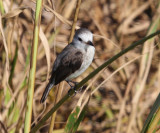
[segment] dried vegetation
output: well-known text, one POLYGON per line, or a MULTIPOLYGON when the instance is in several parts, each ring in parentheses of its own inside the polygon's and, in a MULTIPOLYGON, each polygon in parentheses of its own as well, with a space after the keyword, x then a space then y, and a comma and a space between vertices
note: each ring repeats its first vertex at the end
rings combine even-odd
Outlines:
MULTIPOLYGON (((74 97, 64 103, 57 112, 54 129, 60 132, 64 128, 69 115, 77 104, 82 106, 85 101, 85 97, 92 93, 85 117, 79 128, 78 132, 91 133, 138 133, 140 132, 154 102, 159 92, 160 86, 160 47, 158 37, 147 42, 143 45, 137 47, 117 60, 97 75, 86 84, 90 88, 83 94, 79 93, 74 97)), ((4 10, 4 14, 2 10, 0 18, 1 22, 0 29, 1 34, 0 41, 0 127, 1 131, 6 132, 14 131, 23 132, 26 105, 27 89, 27 82, 29 71, 29 66, 32 40, 33 38, 33 25, 35 6, 34 0, 14 0, 16 1, 3 0, 4 10)), ((84 27, 90 29, 94 34, 94 44, 96 48, 96 53, 95 58, 90 68, 81 76, 75 80, 80 81, 92 71, 121 50, 129 46, 131 43, 141 39, 147 35, 155 31, 160 27, 155 28, 156 22, 160 20, 160 7, 158 7, 159 1, 153 0, 96 0, 82 0, 80 11, 78 18, 77 27, 84 27)), ((42 14, 40 33, 40 38, 38 50, 35 88, 33 104, 33 123, 42 117, 53 105, 56 95, 56 89, 52 90, 45 105, 40 104, 40 99, 46 85, 47 80, 49 76, 50 70, 57 54, 67 45, 76 5, 76 0, 60 0, 51 2, 49 1, 44 1, 45 5, 42 14)), ((62 92, 62 96, 68 92, 69 87, 65 82, 61 84, 62 92)), ((39 132, 47 132, 49 124, 49 119, 39 132)), ((59 93, 58 99, 61 97, 59 93)))

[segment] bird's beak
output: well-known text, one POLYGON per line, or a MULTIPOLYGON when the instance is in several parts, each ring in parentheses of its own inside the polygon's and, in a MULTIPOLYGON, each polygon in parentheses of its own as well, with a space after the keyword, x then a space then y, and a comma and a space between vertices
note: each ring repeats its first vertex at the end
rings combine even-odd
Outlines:
POLYGON ((90 41, 88 41, 87 44, 93 46, 94 46, 92 42, 90 41))

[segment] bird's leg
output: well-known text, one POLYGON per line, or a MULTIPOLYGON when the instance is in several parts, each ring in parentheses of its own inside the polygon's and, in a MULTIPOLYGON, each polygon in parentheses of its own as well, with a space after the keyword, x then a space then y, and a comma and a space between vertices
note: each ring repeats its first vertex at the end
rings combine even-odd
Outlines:
MULTIPOLYGON (((78 90, 74 90, 77 92, 81 92, 83 87, 84 86, 80 87, 78 90)), ((76 86, 78 83, 79 82, 72 81, 68 81, 71 82, 76 86)))
POLYGON ((68 92, 69 95, 70 91, 72 91, 74 88, 74 96, 75 96, 77 92, 75 88, 76 84, 75 82, 68 80, 65 81, 71 86, 69 87, 71 87, 69 91, 68 92), (71 84, 72 82, 74 85, 74 86, 71 84))
POLYGON ((79 83, 74 81, 68 80, 65 81, 70 85, 71 89, 67 92, 69 93, 73 88, 76 96, 77 91, 78 92, 81 92, 83 87, 84 86, 80 87, 80 89, 78 91, 75 89, 77 84, 79 83), (74 85, 74 86, 70 84, 73 83, 74 85))

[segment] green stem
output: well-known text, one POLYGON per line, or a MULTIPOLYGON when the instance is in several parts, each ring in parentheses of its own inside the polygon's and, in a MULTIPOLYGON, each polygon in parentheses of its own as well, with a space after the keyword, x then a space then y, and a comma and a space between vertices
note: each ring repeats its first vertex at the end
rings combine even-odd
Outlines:
POLYGON ((3 16, 5 14, 4 5, 3 7, 3 2, 4 1, 0 0, 0 11, 3 16))
POLYGON ((40 23, 41 19, 41 15, 43 0, 37 0, 36 6, 35 19, 34 29, 33 40, 32 46, 31 59, 30 65, 29 80, 28 87, 27 104, 27 108, 25 116, 24 133, 29 133, 30 131, 32 115, 32 109, 33 99, 34 91, 35 77, 36 67, 37 51, 38 47, 39 33, 40 23))

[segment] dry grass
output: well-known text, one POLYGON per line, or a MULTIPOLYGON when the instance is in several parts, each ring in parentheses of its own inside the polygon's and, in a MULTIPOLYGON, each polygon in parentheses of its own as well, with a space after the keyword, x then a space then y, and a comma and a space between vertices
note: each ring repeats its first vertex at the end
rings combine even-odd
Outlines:
MULTIPOLYGON (((76 105, 84 106, 90 93, 92 95, 89 104, 86 115, 79 128, 79 132, 90 133, 139 133, 143 126, 145 120, 159 92, 160 84, 160 45, 157 37, 141 46, 137 47, 110 65, 104 70, 97 75, 86 84, 87 89, 69 100, 62 105, 57 112, 54 127, 57 132, 64 128, 68 117, 76 105)), ((24 122, 26 105, 27 81, 29 74, 29 68, 31 44, 33 37, 33 24, 35 7, 35 3, 31 0, 18 0, 14 1, 4 0, 3 3, 5 12, 9 14, 0 16, 1 21, 0 31, 1 33, 0 42, 0 126, 1 132, 12 131, 22 132, 24 128, 24 122)), ((96 53, 95 58, 90 68, 81 76, 75 80, 80 81, 96 68, 111 57, 134 42, 141 39, 148 34, 153 32, 155 23, 160 20, 160 8, 158 8, 158 0, 143 0, 139 1, 123 0, 116 1, 116 0, 109 1, 105 0, 82 0, 78 18, 77 27, 84 27, 90 29, 94 34, 94 42, 96 49, 96 53), (152 25, 149 29, 150 23, 152 25)), ((75 10, 76 4, 75 0, 59 0, 57 1, 45 1, 42 15, 40 33, 40 38, 38 50, 35 89, 33 104, 33 117, 32 122, 36 123, 53 105, 55 98, 55 90, 52 90, 45 105, 40 104, 40 99, 46 85, 49 73, 57 54, 67 45, 75 10)), ((39 132, 47 132, 49 125, 49 119, 39 132)), ((68 92, 69 86, 64 82, 62 96, 68 92)))

